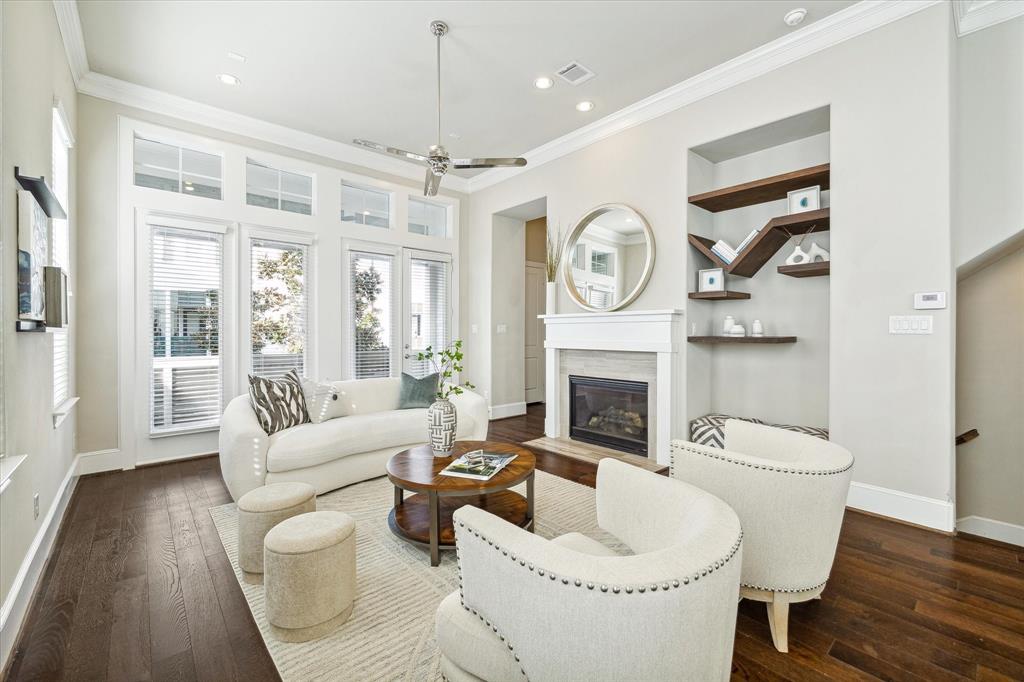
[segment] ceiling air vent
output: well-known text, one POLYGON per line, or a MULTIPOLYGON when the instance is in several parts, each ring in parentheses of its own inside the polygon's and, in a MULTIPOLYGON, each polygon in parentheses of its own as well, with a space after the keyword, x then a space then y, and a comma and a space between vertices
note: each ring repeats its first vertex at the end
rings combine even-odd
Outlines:
POLYGON ((573 85, 579 85, 589 80, 596 75, 586 67, 575 61, 568 64, 557 71, 557 75, 567 82, 573 85))

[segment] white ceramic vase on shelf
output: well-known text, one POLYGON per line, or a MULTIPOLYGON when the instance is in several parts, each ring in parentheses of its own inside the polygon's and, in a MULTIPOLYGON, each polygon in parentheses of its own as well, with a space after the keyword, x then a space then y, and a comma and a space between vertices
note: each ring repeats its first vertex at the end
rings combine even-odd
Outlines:
POLYGON ((723 326, 723 333, 727 335, 731 333, 732 329, 735 324, 735 321, 732 315, 727 315, 724 321, 723 326))
POLYGON ((557 296, 558 286, 557 282, 546 282, 546 299, 545 314, 552 315, 557 313, 557 296))
POLYGON ((451 455, 454 449, 457 426, 457 415, 455 407, 447 398, 436 401, 429 406, 427 413, 428 434, 431 447, 435 457, 446 457, 451 455))

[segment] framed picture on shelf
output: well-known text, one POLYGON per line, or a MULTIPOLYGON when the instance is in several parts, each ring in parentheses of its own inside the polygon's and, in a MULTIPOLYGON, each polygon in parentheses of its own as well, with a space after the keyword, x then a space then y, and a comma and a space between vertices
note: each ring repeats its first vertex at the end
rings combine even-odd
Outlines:
POLYGON ((788 192, 788 208, 789 214, 792 214, 820 209, 820 184, 815 186, 788 192))
POLYGON ((698 291, 701 292, 725 291, 725 281, 724 269, 719 268, 708 269, 700 270, 698 278, 698 291))

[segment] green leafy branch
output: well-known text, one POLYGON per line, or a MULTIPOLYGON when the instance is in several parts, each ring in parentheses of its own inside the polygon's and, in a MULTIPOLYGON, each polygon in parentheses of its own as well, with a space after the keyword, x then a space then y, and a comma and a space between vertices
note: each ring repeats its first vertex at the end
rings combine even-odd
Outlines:
POLYGON ((476 387, 466 380, 460 384, 451 381, 454 376, 463 371, 462 361, 464 356, 462 350, 463 344, 462 340, 458 339, 447 347, 436 351, 430 345, 417 353, 417 360, 430 362, 432 367, 439 377, 438 388, 435 396, 440 400, 446 400, 452 395, 461 395, 465 389, 472 389, 476 387))

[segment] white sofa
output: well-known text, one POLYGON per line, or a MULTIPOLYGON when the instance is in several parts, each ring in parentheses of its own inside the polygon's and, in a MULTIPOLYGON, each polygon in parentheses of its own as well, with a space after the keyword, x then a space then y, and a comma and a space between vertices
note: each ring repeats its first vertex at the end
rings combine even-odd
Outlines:
POLYGON ((787 652, 788 605, 818 597, 826 585, 835 555, 849 489, 853 457, 845 448, 817 437, 731 419, 724 425, 724 450, 678 440, 671 443, 671 475, 720 497, 736 511, 744 527, 744 546, 741 597, 766 602, 773 640, 778 651, 787 652))
MULTIPOLYGON (((427 442, 426 408, 398 409, 401 383, 400 378, 376 378, 335 382, 345 415, 319 424, 307 423, 267 435, 260 426, 247 393, 230 401, 222 417, 219 438, 219 457, 223 478, 233 499, 237 500, 248 491, 269 483, 297 481, 312 484, 319 494, 353 483, 384 475, 387 460, 396 452, 427 442)), ((485 440, 488 427, 488 410, 484 399, 471 391, 464 391, 462 395, 450 397, 457 410, 457 439, 485 440)))
POLYGON ((736 513, 719 498, 689 485, 607 457, 599 463, 597 479, 597 516, 599 525, 627 545, 634 555, 620 555, 590 537, 575 532, 548 541, 473 506, 464 506, 454 513, 461 588, 443 600, 436 615, 436 635, 442 655, 441 672, 449 682, 540 682, 697 681, 728 680, 730 676, 742 555, 742 533, 736 513))

